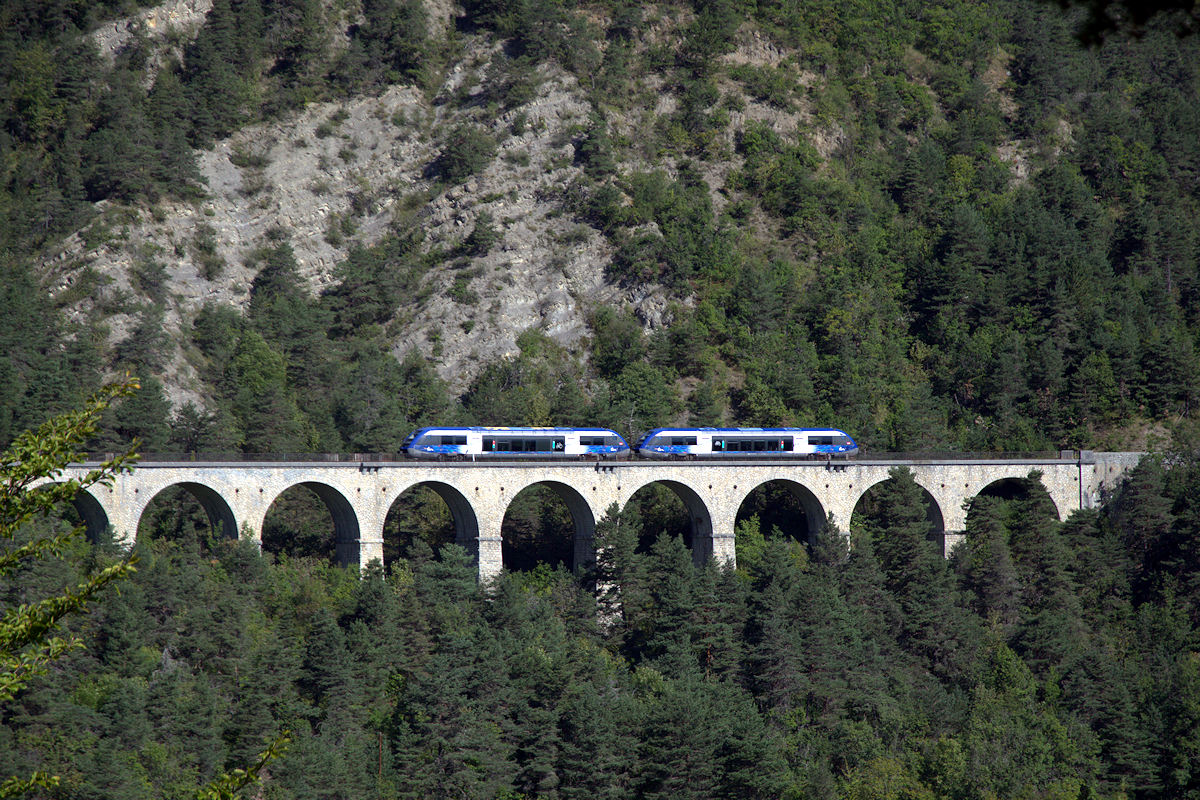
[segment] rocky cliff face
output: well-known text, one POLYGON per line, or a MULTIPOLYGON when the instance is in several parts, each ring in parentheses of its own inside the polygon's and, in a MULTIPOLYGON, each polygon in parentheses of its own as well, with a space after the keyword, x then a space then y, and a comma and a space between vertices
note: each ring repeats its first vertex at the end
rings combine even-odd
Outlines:
MULTIPOLYGON (((474 228, 481 214, 489 214, 498 238, 485 255, 431 269, 419 293, 403 305, 390 326, 397 355, 415 347, 435 357, 443 377, 459 390, 490 360, 515 353, 518 334, 535 327, 572 350, 586 337, 588 311, 599 303, 629 303, 648 325, 658 324, 667 312, 667 295, 654 287, 625 291, 604 279, 611 248, 599 233, 562 213, 562 193, 580 174, 573 145, 592 110, 572 75, 551 66, 538 67, 536 96, 519 106, 491 116, 482 100, 482 79, 500 52, 498 46, 479 38, 468 40, 433 97, 410 86, 395 86, 379 95, 340 103, 315 103, 286 118, 242 130, 198 155, 206 196, 193 202, 163 202, 152 208, 107 208, 90 228, 69 238, 45 263, 60 293, 94 280, 100 285, 70 302, 73 314, 107 314, 111 345, 120 342, 145 316, 145 270, 161 273, 162 326, 171 331, 186 331, 198 310, 209 302, 245 307, 256 268, 250 253, 287 235, 310 291, 316 294, 336 281, 335 267, 355 245, 374 245, 400 218, 421 228, 424 249, 453 250, 474 228), (490 164, 461 184, 445 186, 429 173, 449 130, 468 122, 485 130, 499 145, 490 164)), ((168 33, 192 33, 203 19, 205 0, 181 0, 104 27, 96 36, 103 51, 112 54, 137 30, 168 42, 168 33)), ((172 401, 202 401, 191 357, 180 336, 175 338, 165 377, 172 401)), ((447 8, 432 8, 433 18, 448 19, 447 8)))
MULTIPOLYGON (((386 327, 395 354, 416 348, 432 358, 453 389, 461 391, 488 362, 514 354, 519 333, 535 327, 571 351, 586 345, 588 315, 599 303, 628 306, 649 329, 671 319, 671 304, 691 301, 655 286, 620 287, 605 277, 613 247, 596 229, 575 221, 562 202, 570 186, 582 176, 575 149, 596 110, 573 74, 544 62, 527 82, 537 88, 519 105, 497 104, 488 80, 506 65, 502 46, 485 37, 455 34, 451 48, 455 53, 432 91, 394 85, 379 95, 310 105, 279 120, 242 129, 197 156, 205 190, 199 200, 161 202, 153 207, 107 207, 89 228, 69 238, 43 265, 71 313, 106 318, 110 345, 117 345, 139 325, 160 325, 172 335, 164 378, 171 401, 203 403, 195 353, 186 346, 186 334, 198 310, 211 303, 245 307, 257 268, 254 252, 287 238, 309 289, 315 295, 337 282, 336 267, 356 245, 370 246, 396 229, 417 230, 422 251, 458 254, 437 261, 386 327), (443 184, 431 170, 452 131, 468 123, 496 142, 496 156, 462 182, 443 184), (464 254, 461 244, 481 219, 488 220, 496 239, 484 254, 464 254)), ((152 64, 174 53, 199 29, 212 0, 173 0, 132 18, 108 24, 92 35, 103 53, 112 57, 136 35, 150 44, 152 64)), ((731 98, 729 122, 712 146, 732 155, 735 132, 747 121, 764 122, 788 139, 804 128, 815 149, 825 158, 840 145, 841 130, 817 125, 801 96, 783 106, 756 100, 727 78, 720 91, 731 98)), ((638 158, 637 140, 673 111, 678 100, 648 75, 632 110, 606 116, 611 132, 628 144, 625 158, 638 158)), ((738 46, 724 58, 729 65, 787 66, 784 54, 751 29, 742 29, 738 46)), ((732 157, 706 160, 700 166, 719 208, 727 200, 719 191, 739 160, 732 157)), ((427 9, 437 36, 448 36, 456 8, 442 0, 430 0, 427 9)), ((670 159, 622 165, 634 169, 671 169, 670 159)), ((648 39, 685 21, 658 18, 648 39)), ((798 87, 820 81, 817 76, 795 71, 798 87)), ((341 10, 334 16, 352 25, 354 11, 341 10)))

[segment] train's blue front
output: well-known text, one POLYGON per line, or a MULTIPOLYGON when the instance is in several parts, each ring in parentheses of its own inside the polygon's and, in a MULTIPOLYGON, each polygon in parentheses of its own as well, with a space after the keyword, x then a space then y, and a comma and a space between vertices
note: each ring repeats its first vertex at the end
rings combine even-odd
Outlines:
POLYGON ((579 433, 580 441, 580 449, 583 454, 600 458, 621 458, 629 455, 631 451, 627 442, 617 432, 607 429, 580 429, 579 433))
POLYGON ((435 458, 443 456, 468 454, 467 428, 448 429, 444 428, 423 428, 410 433, 403 442, 402 449, 408 456, 417 457, 435 458))
POLYGON ((639 441, 635 449, 641 455, 653 457, 677 457, 695 454, 698 450, 695 432, 660 428, 648 432, 639 441), (663 434, 677 434, 670 437, 663 434))
POLYGON ((849 435, 839 430, 822 431, 817 435, 809 433, 808 441, 815 453, 832 456, 836 455, 848 457, 858 454, 858 445, 849 435))

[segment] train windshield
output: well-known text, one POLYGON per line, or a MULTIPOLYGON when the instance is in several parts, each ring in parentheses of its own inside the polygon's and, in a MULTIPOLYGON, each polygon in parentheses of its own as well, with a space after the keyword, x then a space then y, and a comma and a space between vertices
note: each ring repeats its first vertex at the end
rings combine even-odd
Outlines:
POLYGON ((843 434, 835 435, 812 435, 808 436, 808 445, 839 446, 849 446, 854 443, 850 437, 843 434))

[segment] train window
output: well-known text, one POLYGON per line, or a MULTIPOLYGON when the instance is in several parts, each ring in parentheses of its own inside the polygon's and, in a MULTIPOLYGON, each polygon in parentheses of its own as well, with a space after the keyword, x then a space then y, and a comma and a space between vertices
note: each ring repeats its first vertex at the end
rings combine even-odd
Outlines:
POLYGON ((726 444, 725 440, 721 439, 712 439, 712 452, 723 452, 726 448, 726 444))
POLYGON ((834 436, 810 436, 808 438, 808 445, 830 445, 834 444, 834 436))
POLYGON ((834 438, 834 444, 845 446, 851 445, 852 439, 848 436, 838 436, 834 438))
POLYGON ((789 452, 793 450, 793 440, 789 437, 778 441, 779 443, 778 450, 782 451, 789 452))
POLYGON ((756 440, 754 443, 754 451, 763 451, 767 450, 767 444, 768 444, 766 440, 756 440))
POLYGON ((605 440, 604 437, 585 436, 580 436, 580 442, 581 446, 600 446, 605 444, 605 440))
POLYGON ((672 446, 692 446, 696 445, 697 441, 696 437, 693 436, 689 437, 672 437, 671 442, 672 446))
POLYGON ((464 435, 445 435, 440 437, 440 445, 467 445, 467 437, 464 435))

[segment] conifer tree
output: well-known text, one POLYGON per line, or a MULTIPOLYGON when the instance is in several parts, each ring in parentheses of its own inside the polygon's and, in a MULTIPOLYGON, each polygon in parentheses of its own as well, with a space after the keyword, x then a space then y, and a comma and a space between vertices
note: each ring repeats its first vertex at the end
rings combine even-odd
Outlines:
POLYGON ((701 672, 708 679, 743 684, 742 666, 745 656, 743 636, 747 621, 746 594, 747 587, 729 564, 720 568, 710 563, 697 573, 694 585, 695 602, 692 611, 692 646, 697 655, 701 672))
POLYGON ((921 492, 908 469, 898 468, 891 471, 892 478, 884 483, 876 496, 876 511, 866 520, 885 575, 885 585, 895 597, 903 613, 901 645, 909 652, 924 658, 935 674, 944 679, 953 675, 962 676, 972 659, 978 628, 975 619, 964 613, 957 602, 957 590, 950 576, 944 559, 929 540, 930 528, 921 492))
POLYGON ((1166 476, 1160 458, 1145 458, 1127 475, 1125 484, 1120 489, 1107 509, 1113 524, 1121 532, 1123 548, 1128 555, 1131 569, 1131 580, 1139 598, 1149 598, 1152 587, 1148 583, 1157 571, 1156 567, 1174 521, 1171 511, 1171 502, 1166 493, 1166 476))
POLYGON ((998 500, 987 496, 979 496, 972 501, 966 529, 966 546, 958 557, 959 568, 964 587, 975 595, 973 605, 977 614, 1007 629, 1017 622, 1020 604, 1020 582, 1008 546, 1008 531, 1001 517, 998 500))
POLYGON ((597 523, 595 536, 597 551, 595 584, 601 612, 611 626, 609 634, 623 652, 631 655, 639 652, 642 646, 641 633, 650 604, 648 575, 644 557, 637 552, 638 536, 641 528, 640 517, 635 504, 629 502, 623 511, 614 506, 609 508, 604 518, 597 523))
POLYGON ((695 606, 695 572, 690 553, 679 538, 664 534, 658 536, 646 560, 646 571, 654 578, 650 584, 649 603, 653 611, 640 628, 638 638, 645 642, 640 654, 663 674, 674 676, 698 671, 699 663, 692 638, 699 633, 693 629, 693 613, 695 606))
POLYGON ((606 684, 609 679, 600 668, 592 680, 576 682, 568 687, 564 698, 561 724, 562 734, 562 747, 556 771, 560 779, 559 791, 564 800, 619 800, 630 796, 636 762, 630 756, 636 745, 634 724, 638 717, 636 701, 621 687, 621 691, 611 692, 592 682, 596 679, 606 684))

